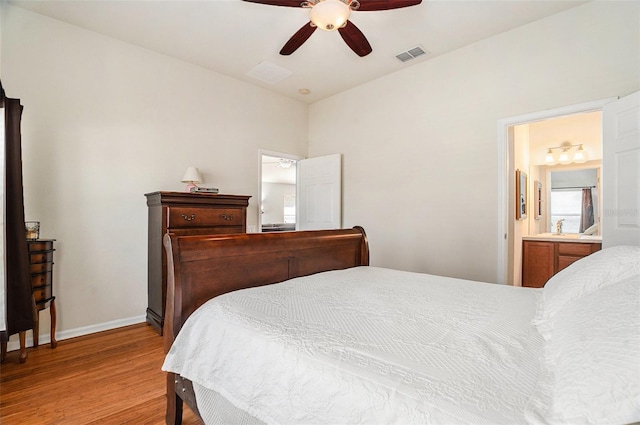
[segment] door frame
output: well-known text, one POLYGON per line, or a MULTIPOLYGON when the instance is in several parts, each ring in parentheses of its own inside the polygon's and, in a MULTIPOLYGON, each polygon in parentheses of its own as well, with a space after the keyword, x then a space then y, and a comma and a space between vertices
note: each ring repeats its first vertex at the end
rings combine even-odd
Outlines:
MULTIPOLYGON (((262 207, 262 160, 263 156, 269 156, 282 158, 289 159, 296 161, 306 159, 306 157, 298 155, 293 154, 274 151, 263 149, 258 149, 258 171, 259 169, 258 178, 258 197, 259 203, 257 209, 257 227, 256 232, 261 234, 262 230, 262 207)), ((296 192, 298 186, 297 177, 296 175, 296 192)))
POLYGON ((508 281, 510 261, 513 257, 511 253, 513 244, 513 235, 510 229, 509 207, 514 199, 514 194, 508 193, 510 177, 514 172, 514 159, 513 132, 509 130, 514 126, 580 113, 602 110, 603 106, 618 99, 617 96, 603 99, 567 106, 500 119, 497 123, 498 145, 498 157, 497 168, 498 172, 497 193, 498 203, 497 262, 497 276, 496 282, 505 285, 508 281))

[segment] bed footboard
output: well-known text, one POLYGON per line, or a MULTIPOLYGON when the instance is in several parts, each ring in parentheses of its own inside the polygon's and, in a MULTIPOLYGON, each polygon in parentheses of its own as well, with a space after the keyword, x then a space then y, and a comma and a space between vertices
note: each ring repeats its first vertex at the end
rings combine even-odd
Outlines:
MULTIPOLYGON (((369 250, 366 235, 362 227, 350 229, 222 235, 179 236, 170 233, 163 236, 167 257, 167 301, 163 334, 165 353, 169 350, 177 334, 189 315, 211 298, 236 290, 281 282, 293 278, 331 270, 369 265, 369 250)), ((167 382, 167 424, 176 425, 181 423, 183 397, 196 410, 195 399, 189 400, 191 391, 180 386, 180 377, 168 373, 167 382)))

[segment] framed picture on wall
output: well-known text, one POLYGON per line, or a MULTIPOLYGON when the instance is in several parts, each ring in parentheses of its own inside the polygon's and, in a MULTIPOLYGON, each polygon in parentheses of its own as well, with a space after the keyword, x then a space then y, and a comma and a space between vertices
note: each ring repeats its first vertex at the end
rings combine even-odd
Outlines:
POLYGON ((534 216, 535 220, 541 220, 543 212, 542 211, 542 183, 537 180, 534 183, 534 207, 535 211, 534 216))
POLYGON ((516 220, 522 220, 526 219, 527 215, 528 208, 527 203, 527 174, 520 170, 516 170, 516 220))

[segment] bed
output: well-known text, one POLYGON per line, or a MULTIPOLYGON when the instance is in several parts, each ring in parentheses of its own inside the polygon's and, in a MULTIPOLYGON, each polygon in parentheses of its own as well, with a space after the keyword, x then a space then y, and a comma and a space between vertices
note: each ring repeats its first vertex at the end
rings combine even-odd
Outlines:
POLYGON ((165 235, 168 264, 167 308, 164 333, 167 354, 163 368, 167 373, 167 424, 180 424, 184 401, 207 424, 363 423, 432 424, 597 423, 625 424, 640 421, 640 247, 617 247, 606 249, 580 260, 552 278, 543 289, 522 288, 371 267, 366 236, 362 227, 340 230, 204 236, 165 235))

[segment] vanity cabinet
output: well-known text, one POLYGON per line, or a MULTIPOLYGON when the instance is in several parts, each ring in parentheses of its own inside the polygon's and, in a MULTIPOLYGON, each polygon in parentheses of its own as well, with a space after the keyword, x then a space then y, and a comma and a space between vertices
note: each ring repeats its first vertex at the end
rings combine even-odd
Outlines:
POLYGON ((523 256, 522 279, 522 286, 527 287, 541 288, 554 275, 574 262, 601 249, 601 242, 554 241, 528 240, 523 240, 523 256))
POLYGON ((146 320, 162 335, 166 297, 167 271, 166 255, 163 245, 163 235, 168 232, 180 235, 225 234, 246 233, 246 215, 250 196, 198 193, 176 192, 161 192, 146 193, 148 212, 148 305, 146 313, 146 320))

